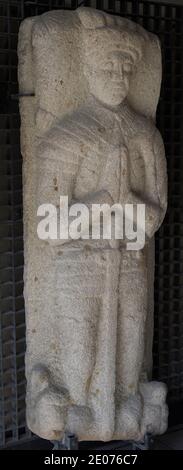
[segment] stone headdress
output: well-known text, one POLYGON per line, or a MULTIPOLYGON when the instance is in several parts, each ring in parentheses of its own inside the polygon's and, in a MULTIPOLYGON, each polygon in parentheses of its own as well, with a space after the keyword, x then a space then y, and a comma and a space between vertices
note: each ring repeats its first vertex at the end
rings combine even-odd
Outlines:
POLYGON ((94 58, 99 54, 112 51, 116 50, 118 51, 127 52, 135 63, 141 60, 146 41, 148 41, 148 35, 144 29, 125 18, 108 14, 102 11, 95 10, 90 8, 82 7, 84 8, 78 8, 77 13, 82 25, 82 35, 85 48, 85 56, 92 56, 94 52, 94 58))

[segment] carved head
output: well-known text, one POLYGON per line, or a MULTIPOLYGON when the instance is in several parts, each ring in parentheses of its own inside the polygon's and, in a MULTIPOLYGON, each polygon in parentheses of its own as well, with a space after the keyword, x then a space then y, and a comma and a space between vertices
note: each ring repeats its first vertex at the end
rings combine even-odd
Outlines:
POLYGON ((83 40, 82 49, 84 72, 91 94, 107 105, 116 106, 120 104, 126 97, 128 93, 131 76, 135 69, 137 63, 141 60, 145 41, 144 33, 140 33, 135 30, 135 25, 123 18, 109 15, 103 12, 85 8, 82 8, 78 10, 79 17, 82 24, 83 40))
POLYGON ((87 57, 87 61, 84 67, 84 73, 87 79, 90 91, 94 96, 104 103, 113 106, 119 105, 126 97, 128 93, 131 74, 132 74, 136 63, 128 51, 119 51, 114 49, 110 52, 106 52, 105 56, 102 52, 97 58, 93 50, 93 56, 91 51, 91 56, 87 57))

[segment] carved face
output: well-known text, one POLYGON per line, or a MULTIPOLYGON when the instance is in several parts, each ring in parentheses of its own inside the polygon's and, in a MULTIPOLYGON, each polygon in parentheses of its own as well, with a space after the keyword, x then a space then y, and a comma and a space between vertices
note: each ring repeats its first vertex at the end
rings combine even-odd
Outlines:
POLYGON ((96 59, 95 53, 94 57, 90 57, 86 66, 85 67, 85 74, 89 84, 90 92, 97 98, 104 103, 113 106, 117 106, 124 100, 128 93, 129 87, 129 82, 132 72, 134 68, 134 60, 130 54, 121 52, 115 52, 111 53, 107 53, 105 59, 104 57, 96 59))

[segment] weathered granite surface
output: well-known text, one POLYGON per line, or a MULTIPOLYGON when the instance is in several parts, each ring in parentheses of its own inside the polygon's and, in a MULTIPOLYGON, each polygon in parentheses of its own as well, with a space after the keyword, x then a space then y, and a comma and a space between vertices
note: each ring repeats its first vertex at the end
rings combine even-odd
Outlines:
POLYGON ((20 98, 21 125, 21 141, 23 160, 25 266, 24 270, 26 321, 27 422, 31 431, 49 440, 62 439, 64 431, 74 432, 82 440, 139 439, 148 431, 156 434, 163 433, 167 426, 166 385, 151 380, 153 323, 154 241, 154 234, 162 222, 166 209, 167 177, 163 143, 155 124, 155 116, 161 81, 161 54, 158 39, 131 21, 87 8, 80 8, 75 11, 55 11, 24 20, 20 27, 18 52, 19 58, 19 84, 21 93, 35 93, 35 97, 20 98), (82 240, 56 243, 40 240, 37 235, 37 207, 46 201, 58 205, 60 195, 68 195, 70 201, 94 201, 114 203, 142 202, 146 204, 146 245, 141 251, 126 251, 125 244, 118 241, 82 240))

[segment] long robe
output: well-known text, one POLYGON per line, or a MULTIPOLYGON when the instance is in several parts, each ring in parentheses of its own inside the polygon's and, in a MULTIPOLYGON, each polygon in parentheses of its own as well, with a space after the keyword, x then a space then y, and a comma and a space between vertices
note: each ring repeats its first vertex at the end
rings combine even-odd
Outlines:
MULTIPOLYGON (((112 250, 108 241, 102 240, 77 240, 54 247, 45 242, 40 242, 42 255, 46 261, 44 273, 32 273, 38 281, 37 296, 37 330, 41 330, 43 339, 41 347, 36 344, 36 334, 29 338, 26 355, 27 377, 31 377, 27 370, 31 368, 33 377, 39 355, 39 366, 47 369, 51 377, 50 382, 57 401, 63 389, 68 395, 64 420, 69 428, 69 419, 73 424, 75 415, 76 431, 80 439, 96 439, 97 434, 105 440, 111 439, 115 431, 115 401, 120 385, 117 371, 120 366, 121 338, 117 335, 119 316, 119 299, 123 303, 125 256, 118 246, 112 250), (78 417, 87 410, 91 417, 87 421, 84 417, 85 426, 78 417), (33 359, 29 365, 29 350, 33 359), (47 307, 45 316, 44 311, 45 302, 47 307)), ((107 190, 115 204, 119 202, 125 176, 120 169, 124 151, 128 151, 131 189, 143 198, 149 197, 157 203, 157 194, 163 195, 163 189, 156 185, 157 164, 154 157, 149 163, 153 168, 154 181, 148 182, 147 163, 141 149, 142 142, 153 149, 156 158, 156 152, 153 148, 154 141, 158 140, 157 149, 159 145, 159 136, 153 124, 142 116, 138 116, 125 104, 114 111, 92 100, 78 110, 56 123, 49 132, 37 141, 37 191, 36 196, 37 206, 44 203, 51 203, 59 207, 59 196, 68 196, 70 204, 72 199, 81 201, 88 194, 92 195, 101 190, 107 190)), ((128 271, 139 272, 139 268, 148 277, 148 250, 143 250, 139 260, 135 253, 128 254, 128 271), (142 269, 141 257, 145 263, 142 269)), ((38 380, 37 395, 33 397, 31 393, 31 378, 27 388, 27 404, 30 400, 37 403, 42 389, 38 380)), ((149 298, 149 315, 152 320, 152 292, 153 276, 150 277, 151 291, 149 298)), ((34 430, 35 417, 29 417, 29 426, 34 430)), ((157 169, 160 173, 164 171, 161 161, 157 169)), ((149 367, 149 358, 145 367, 149 367)), ((29 319, 26 327, 29 329, 29 319)))

